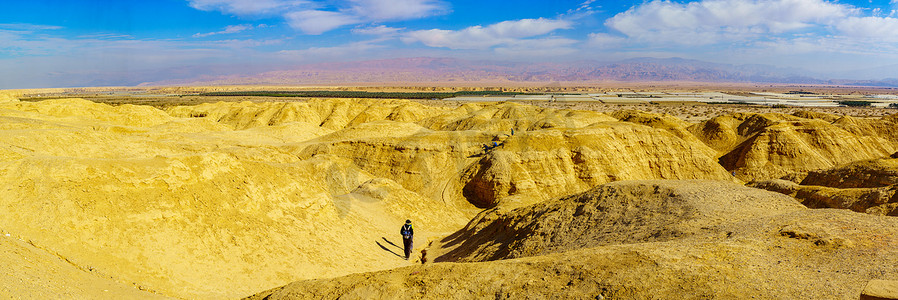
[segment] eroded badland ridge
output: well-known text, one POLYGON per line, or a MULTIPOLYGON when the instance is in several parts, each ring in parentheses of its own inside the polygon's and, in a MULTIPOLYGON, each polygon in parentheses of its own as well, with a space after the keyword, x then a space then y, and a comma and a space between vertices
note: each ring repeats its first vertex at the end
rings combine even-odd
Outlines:
MULTIPOLYGON (((99 103, 77 98, 25 100, 27 96, 65 91, 0 91, 0 263, 9 268, 0 274, 0 296, 18 298, 183 298, 224 299, 251 296, 258 299, 355 298, 405 299, 530 298, 620 299, 673 298, 857 299, 870 280, 898 280, 898 131, 898 113, 876 118, 839 110, 721 109, 697 122, 647 106, 579 105, 318 98, 285 101, 258 97, 226 102, 153 106, 99 103), (407 218, 416 222, 416 253, 411 261, 403 260, 398 228, 407 218)), ((167 88, 172 93, 197 88, 167 88)))

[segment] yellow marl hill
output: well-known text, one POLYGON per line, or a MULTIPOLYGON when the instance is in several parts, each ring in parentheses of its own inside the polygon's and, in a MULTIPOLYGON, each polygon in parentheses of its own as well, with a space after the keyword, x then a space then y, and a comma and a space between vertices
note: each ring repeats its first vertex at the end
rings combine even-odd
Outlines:
POLYGON ((747 181, 779 178, 797 172, 804 172, 833 167, 854 161, 878 158, 894 153, 898 147, 898 135, 893 128, 898 128, 894 115, 878 119, 858 119, 846 116, 840 117, 818 113, 799 113, 795 115, 773 114, 738 113, 731 115, 719 116, 689 127, 690 131, 712 148, 718 151, 720 164, 728 170, 735 171, 740 178, 747 181))

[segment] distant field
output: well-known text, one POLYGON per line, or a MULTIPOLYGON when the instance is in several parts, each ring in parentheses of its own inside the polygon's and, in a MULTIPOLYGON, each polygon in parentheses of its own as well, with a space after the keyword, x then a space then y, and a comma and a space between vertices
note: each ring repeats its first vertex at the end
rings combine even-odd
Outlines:
POLYGON ((298 98, 278 97, 250 96, 200 96, 196 95, 170 96, 163 95, 155 96, 138 97, 131 95, 85 95, 71 94, 73 95, 41 97, 23 97, 19 100, 33 102, 56 99, 69 98, 80 98, 92 101, 98 103, 113 105, 121 105, 126 104, 151 106, 161 108, 175 106, 185 106, 196 105, 204 103, 229 102, 241 102, 245 101, 254 102, 290 102, 305 101, 305 99, 298 98))
POLYGON ((227 102, 240 102, 244 101, 257 102, 287 102, 304 101, 308 98, 345 98, 378 99, 436 100, 441 100, 461 96, 503 96, 526 95, 535 95, 539 93, 490 91, 421 92, 415 91, 404 92, 330 91, 256 91, 212 92, 194 94, 172 95, 132 94, 75 93, 64 93, 49 95, 20 97, 24 101, 39 101, 66 98, 83 98, 94 102, 115 105, 129 104, 159 107, 194 105, 204 103, 227 102))
MULTIPOLYGON (((571 91, 546 91, 539 93, 519 90, 513 91, 488 90, 470 91, 450 90, 425 91, 408 89, 404 90, 367 91, 363 90, 291 90, 274 87, 264 87, 254 91, 228 90, 211 92, 201 88, 168 88, 164 89, 119 91, 112 89, 79 89, 52 91, 32 91, 19 99, 25 101, 39 101, 64 98, 83 98, 94 102, 115 105, 127 104, 152 106, 159 108, 196 105, 204 103, 229 102, 304 102, 313 98, 401 99, 406 99, 430 106, 449 107, 456 107, 469 102, 452 99, 461 96, 487 96, 495 96, 495 101, 509 101, 549 108, 587 110, 608 113, 620 110, 632 109, 672 115, 689 122, 700 122, 717 115, 741 112, 766 113, 771 112, 791 114, 800 111, 810 111, 866 118, 876 118, 896 113, 894 109, 869 107, 870 99, 866 99, 863 94, 829 95, 832 101, 837 101, 849 107, 793 107, 761 105, 733 102, 713 101, 700 103, 692 101, 649 101, 657 98, 646 98, 644 102, 628 98, 608 97, 596 98, 601 101, 562 101, 528 100, 526 96, 520 99, 508 100, 515 95, 566 95, 571 91)), ((745 91, 727 91, 726 95, 749 97, 758 97, 766 93, 756 93, 745 91)))
POLYGON ((240 92, 213 92, 200 94, 200 96, 227 96, 282 97, 300 97, 323 98, 363 98, 386 99, 442 99, 463 96, 503 96, 526 95, 536 95, 532 93, 505 92, 499 91, 468 91, 446 92, 378 92, 356 91, 244 91, 240 92))

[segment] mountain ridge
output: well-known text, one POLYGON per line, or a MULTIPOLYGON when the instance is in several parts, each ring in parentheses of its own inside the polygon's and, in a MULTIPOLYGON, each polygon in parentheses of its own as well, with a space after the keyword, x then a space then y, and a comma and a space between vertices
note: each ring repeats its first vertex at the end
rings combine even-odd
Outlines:
POLYGON ((844 79, 821 79, 810 71, 757 64, 745 65, 723 64, 683 58, 655 58, 645 57, 605 62, 594 60, 584 60, 569 62, 558 62, 528 63, 504 61, 475 60, 441 57, 413 57, 347 62, 327 62, 303 65, 285 70, 258 73, 209 76, 144 83, 140 85, 174 85, 195 84, 214 85, 247 84, 340 84, 363 83, 420 83, 439 82, 462 83, 511 83, 566 82, 582 83, 595 82, 670 82, 743 83, 825 84, 867 86, 898 86, 897 80, 844 79))

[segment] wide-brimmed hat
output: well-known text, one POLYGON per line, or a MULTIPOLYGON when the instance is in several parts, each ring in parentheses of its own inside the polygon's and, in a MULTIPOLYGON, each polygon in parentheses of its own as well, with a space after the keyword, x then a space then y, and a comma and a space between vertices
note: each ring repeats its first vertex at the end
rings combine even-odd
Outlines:
POLYGON ((407 224, 411 224, 411 221, 410 220, 406 220, 405 223, 407 224))

